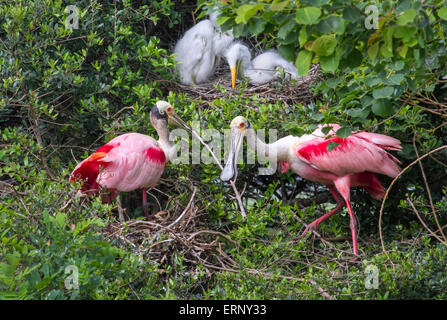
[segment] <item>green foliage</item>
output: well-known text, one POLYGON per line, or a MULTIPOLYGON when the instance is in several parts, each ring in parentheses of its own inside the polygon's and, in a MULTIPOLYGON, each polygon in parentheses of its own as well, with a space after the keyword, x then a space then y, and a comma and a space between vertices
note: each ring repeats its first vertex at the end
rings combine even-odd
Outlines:
MULTIPOLYGON (((186 123, 198 122, 207 143, 213 140, 203 132, 208 128, 222 133, 236 115, 244 115, 256 129, 278 129, 278 137, 304 134, 316 128, 317 123, 341 123, 337 136, 344 139, 358 128, 385 133, 402 140, 403 150, 395 154, 405 166, 427 152, 446 144, 443 71, 446 63, 445 44, 447 13, 442 1, 383 1, 376 4, 379 12, 378 30, 364 28, 366 2, 333 0, 305 1, 199 1, 199 6, 217 4, 223 10, 217 21, 225 29, 233 28, 235 37, 255 37, 257 45, 276 46, 281 55, 296 63, 299 74, 306 75, 312 63, 319 63, 324 75, 314 83, 315 103, 290 105, 281 99, 270 101, 257 92, 246 96, 247 82, 235 91, 217 84, 222 97, 213 100, 193 99, 177 85, 171 51, 176 37, 190 26, 191 5, 165 0, 145 2, 125 1, 75 1, 80 11, 79 29, 70 29, 65 22, 70 13, 64 10, 72 1, 47 0, 43 1, 1 1, 0 11, 0 299, 319 299, 330 296, 340 299, 446 299, 446 247, 420 223, 417 213, 439 238, 437 223, 446 224, 445 152, 440 152, 421 161, 430 190, 425 186, 417 163, 392 188, 381 218, 386 254, 382 251, 377 225, 380 202, 373 202, 362 190, 351 191, 360 226, 360 261, 350 262, 349 217, 345 211, 320 226, 321 237, 300 238, 304 226, 332 208, 335 204, 316 200, 327 192, 323 187, 307 182, 291 173, 257 176, 258 164, 240 164, 238 184, 248 216, 243 220, 231 189, 218 179, 221 170, 213 163, 168 165, 159 186, 148 194, 154 212, 151 226, 142 229, 141 192, 121 194, 127 222, 118 222, 118 203, 103 204, 100 199, 79 195, 79 185, 67 183, 75 164, 112 138, 124 132, 139 132, 156 136, 149 124, 149 111, 157 99, 169 100, 186 123), (369 264, 379 268, 379 288, 365 289, 366 268, 369 264), (166 228, 187 207, 193 188, 198 188, 192 207, 174 229, 166 228), (67 287, 73 267, 77 270, 78 288, 67 287)), ((206 153, 203 147, 190 144, 189 157, 196 152, 206 153)), ((281 92, 281 84, 270 88, 281 92)))
MULTIPOLYGON (((368 10, 369 3, 362 1, 263 1, 259 3, 247 0, 229 2, 219 6, 225 16, 222 25, 223 29, 233 28, 235 36, 250 36, 251 31, 246 26, 251 22, 256 23, 263 33, 285 58, 295 61, 300 75, 306 75, 312 62, 319 62, 323 72, 330 78, 334 75, 335 82, 329 86, 327 82, 321 82, 317 88, 331 103, 337 104, 346 89, 356 93, 357 102, 337 108, 337 112, 345 112, 358 107, 360 101, 368 99, 368 104, 362 103, 366 111, 371 111, 371 116, 387 117, 399 110, 402 103, 399 99, 403 94, 426 92, 432 92, 446 65, 446 46, 445 35, 447 26, 443 18, 444 12, 443 1, 422 2, 418 0, 396 1, 386 1, 375 3, 377 10, 377 28, 367 28, 368 10), (244 13, 244 19, 239 18, 244 13), (246 12, 251 12, 247 17, 246 12)), ((364 117, 351 117, 351 121, 366 125, 364 117)), ((328 112, 335 110, 329 107, 328 112)))

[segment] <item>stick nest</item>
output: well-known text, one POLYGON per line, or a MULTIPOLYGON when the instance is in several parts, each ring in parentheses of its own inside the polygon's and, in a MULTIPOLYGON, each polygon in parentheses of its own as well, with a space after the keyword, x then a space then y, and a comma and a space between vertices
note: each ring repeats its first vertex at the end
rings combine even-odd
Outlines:
POLYGON ((215 75, 211 82, 193 86, 176 83, 177 91, 183 92, 194 101, 200 101, 204 103, 208 103, 216 99, 224 99, 229 97, 229 93, 240 95, 244 98, 251 97, 256 94, 258 98, 262 99, 267 103, 272 103, 280 101, 286 104, 307 104, 315 101, 315 96, 309 86, 317 79, 321 78, 320 68, 318 64, 312 64, 307 75, 296 80, 291 80, 287 78, 287 74, 282 78, 263 84, 254 84, 244 81, 247 87, 242 89, 243 84, 239 81, 233 91, 231 85, 231 78, 226 65, 220 64, 216 70, 215 75))

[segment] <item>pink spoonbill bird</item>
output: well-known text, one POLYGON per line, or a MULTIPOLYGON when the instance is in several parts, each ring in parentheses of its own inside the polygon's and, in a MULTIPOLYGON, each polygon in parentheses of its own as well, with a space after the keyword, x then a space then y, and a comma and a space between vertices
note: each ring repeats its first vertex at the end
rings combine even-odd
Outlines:
POLYGON ((81 191, 86 194, 96 194, 106 188, 110 193, 108 197, 103 196, 103 200, 110 201, 118 196, 120 192, 127 192, 142 188, 143 211, 147 219, 149 218, 146 190, 156 185, 163 173, 166 163, 172 160, 176 154, 176 148, 169 139, 168 123, 172 125, 179 126, 190 129, 176 113, 172 105, 164 101, 158 101, 149 114, 151 123, 157 132, 159 137, 158 141, 151 137, 140 133, 127 133, 114 138, 76 166, 71 175, 69 181, 83 181, 81 191))
POLYGON ((337 124, 320 125, 313 133, 299 137, 289 135, 271 144, 266 144, 256 137, 250 123, 244 117, 238 116, 230 124, 232 140, 230 152, 226 165, 221 174, 221 180, 228 181, 237 178, 237 156, 244 137, 257 140, 257 153, 276 157, 278 168, 282 173, 290 169, 305 179, 326 185, 338 204, 335 208, 314 221, 306 228, 305 233, 311 229, 316 229, 320 223, 341 210, 346 204, 350 219, 350 225, 354 255, 358 255, 356 220, 350 201, 350 187, 362 187, 375 199, 380 200, 384 197, 385 191, 375 173, 382 174, 392 177, 396 177, 400 171, 399 160, 385 150, 401 150, 400 140, 380 134, 358 131, 343 139, 336 136, 336 131, 342 127, 337 124), (328 152, 327 145, 332 142, 338 145, 332 150, 328 152), (327 134, 323 133, 323 126, 332 126, 327 134))

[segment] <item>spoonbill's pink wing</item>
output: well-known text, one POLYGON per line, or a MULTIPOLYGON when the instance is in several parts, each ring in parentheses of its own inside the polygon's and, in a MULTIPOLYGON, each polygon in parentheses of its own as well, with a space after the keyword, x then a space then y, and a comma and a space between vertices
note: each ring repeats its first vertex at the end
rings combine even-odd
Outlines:
POLYGON ((119 191, 131 191, 140 188, 144 188, 151 187, 158 182, 164 170, 165 164, 165 156, 164 152, 155 140, 151 137, 136 133, 129 133, 117 137, 113 139, 107 144, 100 148, 88 158, 80 163, 73 172, 70 181, 77 179, 87 180, 83 186, 82 191, 98 189, 98 185, 110 189, 115 189, 119 191))
POLYGON ((299 144, 296 150, 296 154, 298 158, 319 170, 331 172, 339 176, 367 171, 383 174, 394 177, 399 173, 400 169, 396 162, 397 159, 384 150, 379 146, 360 137, 355 134, 345 138, 333 137, 329 139, 325 139, 317 137, 299 144), (333 150, 328 152, 327 147, 330 142, 338 144, 333 150))
POLYGON ((374 133, 366 132, 359 132, 355 134, 355 136, 363 139, 372 143, 373 143, 383 149, 394 150, 402 150, 401 143, 398 139, 386 135, 374 133))

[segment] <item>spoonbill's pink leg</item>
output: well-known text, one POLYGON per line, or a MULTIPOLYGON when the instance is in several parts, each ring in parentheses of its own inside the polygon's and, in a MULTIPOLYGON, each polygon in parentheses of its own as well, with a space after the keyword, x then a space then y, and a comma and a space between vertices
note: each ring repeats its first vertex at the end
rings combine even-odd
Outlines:
POLYGON ((302 235, 303 237, 308 231, 312 230, 316 230, 319 224, 334 214, 342 210, 345 204, 345 203, 343 199, 338 193, 333 186, 326 186, 330 189, 329 190, 335 199, 337 203, 337 206, 333 209, 319 218, 315 220, 307 226, 302 235))
POLYGON ((346 200, 346 203, 350 217, 350 227, 352 235, 353 250, 353 254, 357 256, 358 254, 357 235, 357 224, 355 215, 353 211, 349 200, 346 200))

